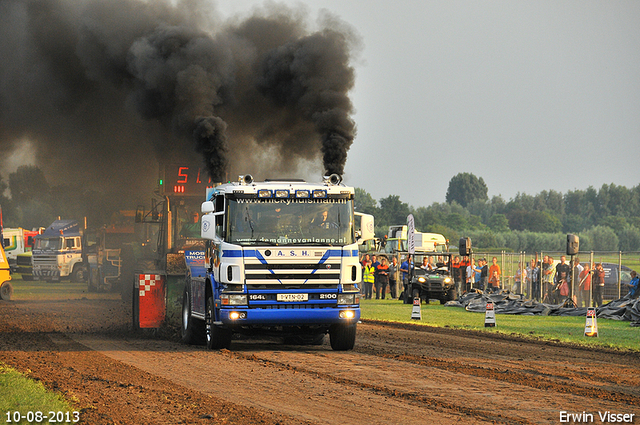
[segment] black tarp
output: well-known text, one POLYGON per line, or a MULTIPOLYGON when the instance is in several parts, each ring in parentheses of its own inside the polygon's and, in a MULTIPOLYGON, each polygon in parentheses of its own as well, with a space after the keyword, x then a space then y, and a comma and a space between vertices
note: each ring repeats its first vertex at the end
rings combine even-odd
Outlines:
MULTIPOLYGON (((464 294, 456 301, 450 301, 444 305, 454 307, 461 307, 468 311, 475 312, 485 312, 487 303, 492 301, 495 313, 500 314, 529 315, 570 316, 586 316, 587 307, 575 307, 572 302, 568 301, 562 304, 547 304, 527 299, 520 295, 504 291, 500 293, 488 294, 476 290, 464 294)), ((596 308, 596 314, 598 318, 630 321, 632 326, 640 326, 640 304, 639 299, 633 299, 628 296, 615 300, 596 308)))

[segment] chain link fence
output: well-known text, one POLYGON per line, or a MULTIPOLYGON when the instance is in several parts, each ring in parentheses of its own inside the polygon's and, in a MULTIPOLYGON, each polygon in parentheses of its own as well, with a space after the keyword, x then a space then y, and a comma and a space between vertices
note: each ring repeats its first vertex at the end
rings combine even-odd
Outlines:
MULTIPOLYGON (((527 298, 542 301, 548 298, 547 289, 540 281, 540 274, 530 273, 532 260, 538 268, 542 259, 546 256, 552 257, 555 265, 559 264, 562 256, 566 256, 566 263, 571 265, 573 261, 582 265, 588 264, 591 271, 596 263, 602 263, 605 273, 605 284, 603 296, 603 300, 608 301, 618 299, 627 294, 628 290, 627 284, 631 279, 630 271, 640 271, 640 252, 604 251, 582 251, 572 257, 561 251, 535 252, 479 251, 472 254, 476 261, 480 259, 486 259, 490 267, 494 256, 502 272, 499 288, 523 294, 527 298)), ((579 278, 571 276, 570 297, 577 303, 578 284, 579 278)), ((588 306, 593 304, 593 285, 589 293, 588 306)))

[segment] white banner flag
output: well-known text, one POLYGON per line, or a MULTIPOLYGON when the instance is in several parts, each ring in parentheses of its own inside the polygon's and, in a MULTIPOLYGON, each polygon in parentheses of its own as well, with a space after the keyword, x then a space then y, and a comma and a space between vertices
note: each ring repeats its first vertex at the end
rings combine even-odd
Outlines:
POLYGON ((409 214, 407 218, 407 226, 408 250, 409 254, 414 254, 415 252, 415 225, 414 218, 412 214, 409 214))

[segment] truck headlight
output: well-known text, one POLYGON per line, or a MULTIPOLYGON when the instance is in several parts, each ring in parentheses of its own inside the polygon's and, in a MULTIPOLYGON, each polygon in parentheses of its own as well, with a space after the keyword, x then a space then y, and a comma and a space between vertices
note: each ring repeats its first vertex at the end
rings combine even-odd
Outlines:
POLYGON ((423 277, 419 277, 418 280, 418 282, 423 283, 427 282, 425 281, 427 280, 423 277))
POLYGON ((343 294, 338 294, 337 303, 339 305, 358 305, 360 301, 360 294, 358 293, 347 294, 341 293, 343 294))
POLYGON ((450 277, 445 277, 444 279, 444 283, 447 284, 451 283, 451 281, 452 281, 450 277))
POLYGON ((247 294, 221 294, 220 299, 221 301, 221 305, 225 306, 234 305, 247 305, 247 294))

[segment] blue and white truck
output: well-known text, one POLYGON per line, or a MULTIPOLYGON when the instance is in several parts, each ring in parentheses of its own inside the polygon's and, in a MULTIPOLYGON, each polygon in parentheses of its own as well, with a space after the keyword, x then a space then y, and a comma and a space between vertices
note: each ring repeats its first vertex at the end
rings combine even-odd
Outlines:
MULTIPOLYGON (((353 210, 354 188, 343 185, 339 176, 333 175, 316 185, 299 180, 276 180, 256 182, 248 174, 235 182, 225 183, 208 190, 207 201, 202 204, 201 236, 205 241, 205 251, 199 266, 190 267, 184 290, 182 308, 182 338, 185 343, 206 342, 208 349, 229 348, 234 333, 249 335, 256 334, 277 335, 296 339, 302 343, 319 344, 328 332, 332 350, 351 350, 356 341, 356 325, 360 317, 360 298, 361 268, 359 263, 358 244, 360 240, 373 238, 373 216, 361 214, 355 215, 353 210)), ((197 253, 186 253, 187 257, 199 258, 197 253)))
POLYGON ((67 278, 74 282, 85 281, 86 268, 83 262, 82 253, 82 229, 76 220, 56 220, 44 230, 42 234, 36 236, 32 253, 33 275, 35 280, 57 281, 67 278))

